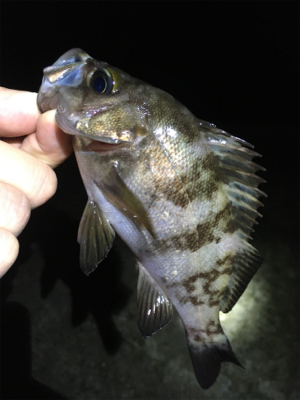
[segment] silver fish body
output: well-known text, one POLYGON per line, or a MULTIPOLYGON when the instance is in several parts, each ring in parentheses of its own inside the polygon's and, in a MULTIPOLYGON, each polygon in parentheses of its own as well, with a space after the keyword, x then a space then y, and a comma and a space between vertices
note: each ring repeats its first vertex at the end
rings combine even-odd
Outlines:
POLYGON ((138 276, 138 327, 144 337, 150 336, 169 322, 172 315, 172 304, 176 308, 184 324, 188 346, 197 379, 202 388, 209 388, 216 380, 222 361, 229 361, 240 365, 220 324, 218 311, 229 312, 245 289, 261 262, 259 254, 248 242, 261 203, 257 200, 263 193, 257 187, 263 180, 255 174, 261 167, 251 161, 258 155, 251 149, 251 145, 218 129, 214 125, 198 119, 172 96, 137 79, 105 63, 95 60, 78 48, 65 53, 53 66, 44 69, 44 78, 38 96, 40 110, 57 109, 56 120, 61 129, 72 135, 77 161, 89 198, 79 227, 80 259, 81 267, 87 274, 94 270, 110 249, 116 231, 136 255, 138 276))

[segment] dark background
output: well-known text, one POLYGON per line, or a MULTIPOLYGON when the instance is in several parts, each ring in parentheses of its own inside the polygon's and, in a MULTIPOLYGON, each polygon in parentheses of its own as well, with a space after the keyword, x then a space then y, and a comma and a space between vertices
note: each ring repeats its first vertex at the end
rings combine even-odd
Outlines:
POLYGON ((58 192, 47 204, 32 212, 32 217, 20 237, 20 253, 16 263, 1 281, 1 390, 3 399, 193 399, 299 399, 299 294, 298 266, 299 142, 299 2, 101 2, 79 1, 7 2, 1 1, 1 85, 13 89, 38 91, 42 78, 42 70, 71 48, 80 47, 95 58, 104 61, 172 94, 196 115, 255 145, 255 150, 264 155, 259 162, 268 169, 262 175, 268 182, 261 187, 268 195, 263 212, 264 216, 256 230, 254 244, 264 256, 264 263, 224 326, 238 357, 246 369, 224 364, 218 381, 209 392, 202 391, 196 383, 185 344, 184 334, 177 314, 169 326, 147 341, 140 337, 136 327, 135 282, 134 257, 118 237, 108 257, 90 277, 86 278, 80 270, 78 261, 79 249, 76 238, 79 221, 85 205, 86 196, 73 155, 57 169, 58 192))

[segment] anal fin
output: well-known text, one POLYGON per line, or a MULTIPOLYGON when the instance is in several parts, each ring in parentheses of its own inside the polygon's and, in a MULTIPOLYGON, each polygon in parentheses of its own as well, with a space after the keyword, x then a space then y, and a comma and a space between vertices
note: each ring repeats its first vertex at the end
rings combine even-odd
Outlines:
POLYGON ((104 216, 99 206, 93 200, 89 199, 85 208, 80 224, 78 232, 78 241, 80 244, 80 265, 83 272, 87 275, 96 269, 97 265, 105 258, 109 250, 111 249, 115 234, 114 230, 104 216))
POLYGON ((137 290, 138 325, 139 331, 143 337, 148 337, 155 333, 158 330, 162 328, 169 323, 172 317, 173 309, 172 303, 162 291, 140 262, 137 262, 138 279, 137 290))

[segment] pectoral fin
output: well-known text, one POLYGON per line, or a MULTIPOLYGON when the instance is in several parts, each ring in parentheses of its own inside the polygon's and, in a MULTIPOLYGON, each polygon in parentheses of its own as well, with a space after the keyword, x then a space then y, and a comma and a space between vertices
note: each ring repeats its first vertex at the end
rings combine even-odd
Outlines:
POLYGON ((97 265, 105 258, 113 243, 115 236, 115 232, 109 223, 105 218, 99 206, 93 200, 89 199, 85 208, 80 224, 78 234, 78 241, 80 244, 80 265, 83 272, 87 275, 96 269, 97 265))
POLYGON ((143 205, 137 197, 133 194, 119 175, 116 169, 112 168, 109 173, 106 181, 95 182, 109 202, 113 204, 116 208, 131 219, 132 221, 137 223, 146 229, 154 238, 155 236, 150 219, 143 205))
POLYGON ((139 331, 143 337, 148 337, 155 333, 158 330, 162 328, 169 323, 172 317, 173 309, 172 304, 156 283, 145 269, 141 263, 137 262, 138 279, 137 290, 138 325, 139 331))

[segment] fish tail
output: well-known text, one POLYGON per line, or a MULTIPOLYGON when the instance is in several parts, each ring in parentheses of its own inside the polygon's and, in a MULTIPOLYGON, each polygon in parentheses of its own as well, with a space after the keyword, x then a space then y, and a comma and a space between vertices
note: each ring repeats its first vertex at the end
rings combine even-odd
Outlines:
POLYGON ((208 389, 216 380, 219 374, 222 362, 231 362, 243 368, 234 353, 232 349, 229 341, 225 335, 222 335, 223 339, 221 343, 211 342, 212 343, 196 342, 187 338, 187 342, 190 355, 196 378, 202 389, 208 389))

